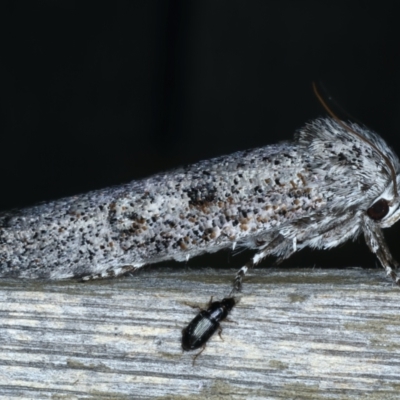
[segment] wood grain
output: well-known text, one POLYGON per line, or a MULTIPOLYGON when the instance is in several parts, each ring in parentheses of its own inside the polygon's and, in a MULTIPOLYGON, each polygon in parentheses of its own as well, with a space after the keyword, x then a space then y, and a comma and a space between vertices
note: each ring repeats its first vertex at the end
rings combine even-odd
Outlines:
POLYGON ((240 301, 229 317, 235 322, 223 322, 223 341, 216 335, 210 340, 206 349, 192 366, 192 358, 195 352, 183 353, 180 346, 181 331, 198 312, 187 304, 205 306, 212 294, 217 299, 227 296, 235 270, 171 268, 146 269, 128 278, 86 283, 68 282, 0 281, 0 398, 11 399, 186 399, 383 399, 400 398, 400 291, 387 280, 381 270, 345 269, 255 269, 246 280, 240 301))

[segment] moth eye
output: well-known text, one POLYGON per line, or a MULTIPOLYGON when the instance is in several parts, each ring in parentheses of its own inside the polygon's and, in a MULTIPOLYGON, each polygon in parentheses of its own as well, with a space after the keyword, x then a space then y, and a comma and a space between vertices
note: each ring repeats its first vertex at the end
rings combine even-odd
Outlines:
POLYGON ((367 210, 367 214, 371 219, 376 220, 380 220, 386 216, 389 210, 389 208, 388 201, 385 199, 381 199, 376 202, 367 210))

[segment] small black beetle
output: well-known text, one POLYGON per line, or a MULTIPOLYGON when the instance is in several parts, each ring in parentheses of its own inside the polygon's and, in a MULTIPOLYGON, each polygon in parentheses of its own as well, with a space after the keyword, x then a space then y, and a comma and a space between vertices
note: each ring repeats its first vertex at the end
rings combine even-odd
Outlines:
POLYGON ((230 298, 225 298, 220 301, 212 302, 212 297, 209 303, 207 310, 201 310, 197 316, 191 321, 187 327, 182 330, 182 347, 184 351, 194 350, 203 347, 201 351, 193 357, 193 366, 196 359, 204 350, 207 342, 214 333, 219 329, 219 334, 222 340, 221 334, 222 330, 220 326, 219 322, 225 319, 228 314, 237 303, 234 297, 228 297, 230 298))

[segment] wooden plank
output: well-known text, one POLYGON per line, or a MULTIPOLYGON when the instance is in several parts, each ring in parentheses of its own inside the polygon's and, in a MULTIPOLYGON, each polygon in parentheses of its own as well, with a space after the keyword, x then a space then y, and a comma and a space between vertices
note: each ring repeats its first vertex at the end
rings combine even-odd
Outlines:
POLYGON ((180 346, 181 330, 198 313, 186 303, 205 305, 213 294, 217 299, 226 296, 236 270, 171 268, 148 268, 129 278, 85 283, 73 282, 34 282, 0 280, 0 397, 12 399, 85 399, 168 398, 215 399, 220 398, 245 399, 383 399, 398 398, 400 383, 400 291, 387 280, 381 270, 363 270, 359 268, 341 270, 301 269, 256 269, 246 279, 241 300, 231 313, 232 322, 223 322, 223 342, 216 334, 193 366, 192 361, 193 352, 183 354, 180 346))

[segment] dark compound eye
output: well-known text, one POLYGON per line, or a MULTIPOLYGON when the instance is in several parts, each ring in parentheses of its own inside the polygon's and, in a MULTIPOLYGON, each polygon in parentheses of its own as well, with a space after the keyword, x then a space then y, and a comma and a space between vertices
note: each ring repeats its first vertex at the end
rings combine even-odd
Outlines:
POLYGON ((371 219, 376 220, 380 220, 386 216, 389 210, 389 208, 388 201, 385 199, 381 199, 376 202, 367 210, 367 214, 371 219))

